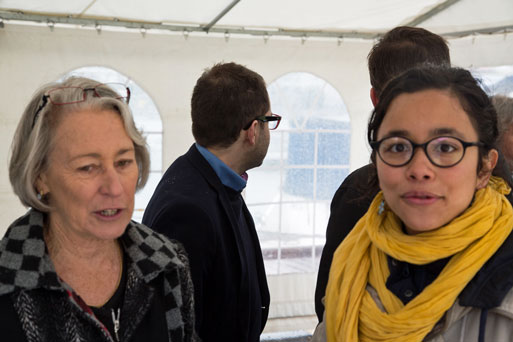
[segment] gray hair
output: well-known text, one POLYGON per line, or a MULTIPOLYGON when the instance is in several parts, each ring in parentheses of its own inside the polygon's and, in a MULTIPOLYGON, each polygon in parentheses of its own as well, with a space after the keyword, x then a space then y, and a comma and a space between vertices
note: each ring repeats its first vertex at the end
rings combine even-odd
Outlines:
POLYGON ((60 82, 49 83, 43 86, 35 93, 26 108, 18 124, 11 146, 11 155, 9 163, 9 178, 14 191, 24 206, 31 207, 44 212, 50 211, 51 207, 46 203, 45 198, 38 198, 37 190, 35 186, 37 179, 48 168, 48 157, 52 148, 53 138, 60 116, 85 109, 100 110, 109 110, 119 113, 124 125, 127 134, 133 142, 135 151, 135 157, 139 172, 137 184, 137 189, 144 187, 148 178, 150 161, 146 141, 135 125, 129 106, 123 100, 119 99, 119 95, 107 85, 103 85, 97 81, 81 77, 72 77, 60 82), (45 96, 49 91, 59 87, 71 87, 58 93, 58 101, 67 104, 63 105, 53 105, 45 96), (95 96, 91 91, 83 92, 87 88, 94 88, 99 96, 95 96), (82 102, 72 103, 76 101, 82 102))
POLYGON ((492 103, 497 113, 498 119, 499 136, 498 141, 502 141, 503 134, 507 131, 513 122, 513 98, 501 95, 495 95, 491 97, 492 103))

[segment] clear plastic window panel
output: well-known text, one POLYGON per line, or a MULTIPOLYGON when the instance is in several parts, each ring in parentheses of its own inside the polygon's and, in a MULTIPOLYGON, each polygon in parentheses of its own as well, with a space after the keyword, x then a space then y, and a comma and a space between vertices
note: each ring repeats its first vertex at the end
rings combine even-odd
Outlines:
POLYGON ((349 116, 341 97, 335 89, 323 80, 313 75, 302 72, 286 74, 268 86, 273 112, 283 116, 279 129, 271 132, 271 140, 267 156, 262 166, 249 171, 249 180, 245 193, 246 201, 255 221, 268 274, 280 274, 316 272, 325 238, 325 232, 329 216, 329 206, 334 193, 349 172, 349 158, 351 131, 349 116))

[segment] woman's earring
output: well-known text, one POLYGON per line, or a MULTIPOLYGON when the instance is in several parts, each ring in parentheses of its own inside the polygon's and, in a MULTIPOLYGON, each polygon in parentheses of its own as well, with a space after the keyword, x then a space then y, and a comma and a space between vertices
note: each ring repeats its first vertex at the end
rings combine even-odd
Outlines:
POLYGON ((379 205, 378 210, 378 215, 382 215, 383 211, 384 213, 385 207, 385 203, 384 199, 382 199, 379 205))
POLYGON ((38 192, 36 196, 38 200, 39 200, 41 201, 44 195, 43 191, 39 191, 41 192, 38 192))

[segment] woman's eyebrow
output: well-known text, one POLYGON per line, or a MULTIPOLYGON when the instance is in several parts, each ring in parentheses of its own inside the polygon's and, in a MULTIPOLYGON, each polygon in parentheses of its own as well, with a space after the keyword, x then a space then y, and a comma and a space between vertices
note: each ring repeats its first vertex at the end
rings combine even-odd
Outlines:
MULTIPOLYGON (((80 159, 89 157, 90 158, 101 159, 101 154, 93 152, 91 153, 86 153, 74 156, 70 159, 72 161, 80 159)), ((132 147, 128 148, 123 148, 119 150, 116 154, 116 156, 120 156, 129 152, 135 151, 136 150, 132 147)))
POLYGON ((400 136, 407 137, 409 134, 407 130, 394 130, 387 132, 381 139, 394 136, 400 136))
POLYGON ((434 136, 439 135, 448 135, 455 136, 461 138, 464 136, 457 130, 453 128, 445 127, 441 127, 443 128, 437 128, 430 131, 430 134, 434 136))
POLYGON ((130 148, 126 148, 122 149, 119 151, 118 151, 117 155, 121 155, 126 153, 135 151, 136 150, 132 147, 130 148))
MULTIPOLYGON (((429 135, 432 136, 449 135, 461 138, 463 137, 462 135, 457 129, 448 127, 439 127, 441 128, 436 128, 429 131, 429 135)), ((405 130, 399 129, 397 130, 392 130, 386 133, 382 138, 384 138, 394 136, 401 136, 406 137, 410 136, 409 130, 405 130)))

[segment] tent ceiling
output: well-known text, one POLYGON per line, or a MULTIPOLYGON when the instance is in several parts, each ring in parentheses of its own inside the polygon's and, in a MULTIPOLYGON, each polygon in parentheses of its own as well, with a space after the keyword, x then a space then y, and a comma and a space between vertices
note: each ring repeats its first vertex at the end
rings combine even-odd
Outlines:
POLYGON ((135 28, 181 30, 204 31, 207 26, 211 32, 224 32, 258 34, 351 37, 372 38, 398 25, 415 25, 424 27, 434 32, 447 35, 462 32, 466 34, 477 32, 487 33, 508 30, 513 30, 513 0, 337 0, 319 0, 315 1, 301 0, 155 0, 135 1, 109 0, 23 0, 0 0, 0 18, 7 20, 22 20, 85 25, 109 25, 135 28))

